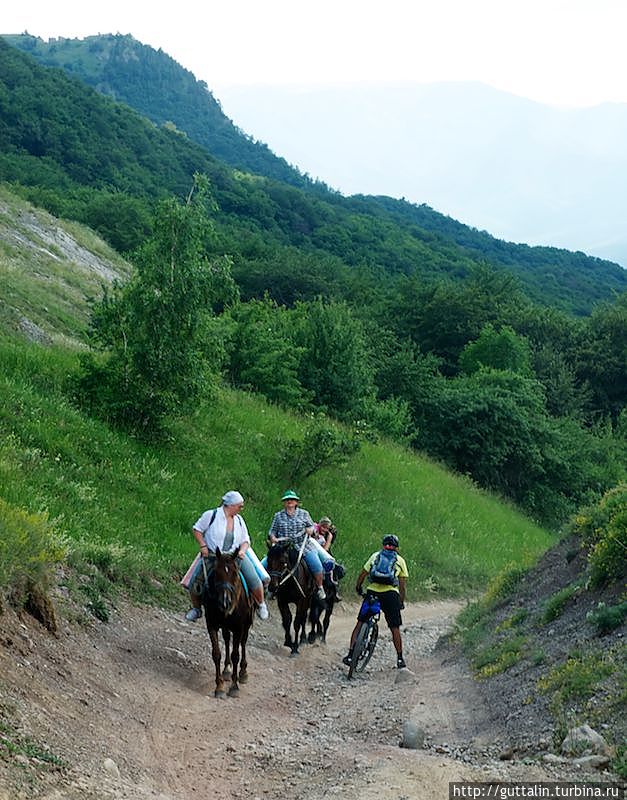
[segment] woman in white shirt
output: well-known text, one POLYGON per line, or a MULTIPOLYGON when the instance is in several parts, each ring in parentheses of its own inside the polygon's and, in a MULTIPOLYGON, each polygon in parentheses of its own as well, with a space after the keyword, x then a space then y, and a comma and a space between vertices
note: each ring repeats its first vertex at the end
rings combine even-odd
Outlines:
POLYGON ((210 509, 204 512, 193 527, 193 534, 199 544, 200 554, 181 582, 190 592, 192 607, 186 614, 187 621, 195 621, 202 616, 201 597, 191 589, 202 568, 202 559, 210 558, 219 547, 221 552, 229 552, 237 551, 237 556, 240 560, 240 569, 249 590, 257 606, 257 615, 262 619, 268 619, 268 611, 264 598, 263 584, 255 565, 250 544, 250 539, 245 521, 240 513, 244 503, 242 495, 236 491, 229 491, 222 498, 222 505, 216 509, 210 509))

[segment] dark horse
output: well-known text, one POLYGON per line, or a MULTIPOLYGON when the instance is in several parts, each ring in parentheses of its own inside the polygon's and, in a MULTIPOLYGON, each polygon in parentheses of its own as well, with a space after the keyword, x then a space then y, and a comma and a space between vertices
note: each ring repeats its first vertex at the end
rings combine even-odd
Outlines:
POLYGON ((322 613, 322 609, 314 596, 311 603, 310 618, 311 628, 308 639, 310 644, 314 643, 316 637, 320 638, 322 642, 326 642, 326 637, 333 609, 338 596, 338 582, 345 574, 345 568, 340 563, 334 563, 332 573, 325 571, 323 585, 325 590, 326 598, 324 610, 324 619, 321 621, 322 613))
POLYGON ((225 698, 224 678, 231 677, 231 685, 228 692, 229 696, 237 696, 239 692, 239 684, 247 681, 246 643, 253 618, 253 609, 252 600, 244 587, 239 569, 239 561, 234 553, 223 553, 217 549, 208 577, 203 586, 202 601, 205 612, 206 623, 212 646, 212 655, 216 671, 215 697, 225 698), (224 672, 220 670, 221 656, 218 633, 221 629, 225 647, 225 659, 224 672), (230 653, 231 633, 233 637, 232 651, 230 653))
POLYGON ((292 656, 298 655, 299 644, 306 642, 306 623, 314 588, 314 582, 303 560, 298 560, 298 551, 289 541, 271 545, 268 551, 267 562, 267 570, 271 579, 269 587, 270 594, 275 596, 285 632, 285 646, 290 648, 292 656), (294 626, 294 637, 291 632, 292 616, 290 604, 295 605, 294 626))

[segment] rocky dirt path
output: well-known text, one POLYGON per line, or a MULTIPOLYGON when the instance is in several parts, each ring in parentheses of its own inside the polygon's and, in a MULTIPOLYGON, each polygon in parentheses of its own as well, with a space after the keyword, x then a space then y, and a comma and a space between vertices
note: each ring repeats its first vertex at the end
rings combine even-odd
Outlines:
POLYGON ((449 780, 553 780, 566 777, 541 764, 499 760, 507 737, 493 723, 475 684, 457 661, 444 659, 435 644, 450 627, 459 606, 451 602, 410 605, 405 613, 404 642, 409 670, 397 672, 389 631, 385 630, 366 673, 349 682, 341 662, 358 605, 345 602, 336 607, 327 645, 304 646, 299 658, 291 658, 283 644, 277 608, 271 605, 271 620, 254 625, 249 650, 250 679, 237 699, 215 700, 208 638, 203 623, 188 624, 179 615, 157 609, 120 608, 111 623, 87 628, 65 625, 58 640, 45 633, 34 621, 7 613, 0 618, 0 713, 22 732, 65 762, 64 768, 51 767, 38 756, 9 756, 0 746, 0 800, 39 797, 49 800, 188 800, 192 795, 220 800, 255 798, 314 800, 359 796, 364 800, 408 800, 412 798, 447 798, 449 780), (422 749, 399 748, 403 725, 409 719, 426 733, 422 749))

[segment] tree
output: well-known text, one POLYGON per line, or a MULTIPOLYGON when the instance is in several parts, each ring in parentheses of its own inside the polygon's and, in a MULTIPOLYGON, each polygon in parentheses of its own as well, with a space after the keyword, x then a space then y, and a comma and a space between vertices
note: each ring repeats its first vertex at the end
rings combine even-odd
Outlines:
POLYGON ((213 327, 208 324, 213 313, 235 298, 236 292, 230 273, 230 263, 227 257, 210 261, 204 256, 206 241, 213 235, 207 209, 208 189, 206 180, 197 176, 186 203, 171 199, 162 202, 156 212, 153 235, 132 257, 137 272, 125 286, 115 286, 94 310, 91 333, 92 343, 105 354, 99 360, 92 354, 83 359, 83 368, 78 387, 79 398, 95 413, 126 429, 148 436, 160 433, 167 419, 189 407, 207 387, 211 368, 208 357, 212 345, 208 333, 213 327))
POLYGON ((298 370, 303 351, 293 343, 290 333, 291 313, 266 296, 263 300, 256 300, 236 306, 231 313, 235 327, 231 338, 229 372, 235 385, 262 393, 269 399, 282 405, 296 407, 304 404, 308 397, 298 377, 298 370))
POLYGON ((477 340, 466 345, 459 358, 460 368, 467 374, 472 374, 483 368, 489 368, 501 370, 508 370, 527 377, 531 377, 531 357, 529 344, 525 338, 520 336, 509 326, 503 326, 498 332, 492 324, 488 322, 483 328, 477 340))
POLYGON ((319 299, 311 303, 298 303, 294 310, 294 341, 303 351, 299 372, 300 382, 312 394, 313 402, 322 409, 330 410, 342 418, 351 418, 364 399, 374 395, 374 371, 362 323, 354 317, 349 307, 344 303, 326 303, 319 299))

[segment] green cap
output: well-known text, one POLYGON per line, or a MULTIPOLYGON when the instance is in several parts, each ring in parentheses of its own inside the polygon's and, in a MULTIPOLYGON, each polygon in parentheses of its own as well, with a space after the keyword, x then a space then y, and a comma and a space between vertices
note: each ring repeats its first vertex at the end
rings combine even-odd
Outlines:
POLYGON ((292 490, 287 490, 284 494, 281 499, 283 501, 287 500, 292 499, 299 501, 300 499, 298 495, 292 490))

